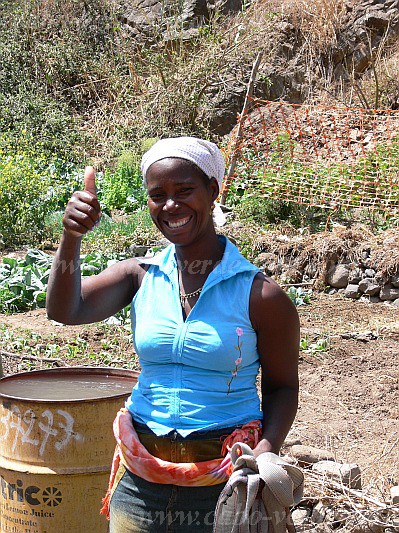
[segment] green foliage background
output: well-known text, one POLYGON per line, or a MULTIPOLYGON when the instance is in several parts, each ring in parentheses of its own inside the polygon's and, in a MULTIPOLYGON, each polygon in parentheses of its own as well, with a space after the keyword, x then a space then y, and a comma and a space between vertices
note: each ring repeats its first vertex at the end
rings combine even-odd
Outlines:
MULTIPOLYGON (((140 229, 141 241, 153 243, 155 235, 141 219, 138 224, 136 214, 146 205, 146 193, 142 186, 139 162, 142 154, 156 138, 186 134, 212 137, 212 122, 225 98, 243 90, 236 80, 247 80, 255 53, 262 50, 264 66, 270 65, 281 44, 277 31, 280 22, 286 22, 283 12, 261 3, 254 9, 244 1, 242 13, 226 18, 217 13, 187 41, 184 36, 184 23, 179 11, 182 2, 168 2, 164 18, 152 27, 153 38, 143 47, 122 27, 120 3, 115 0, 3 0, 0 4, 0 249, 25 245, 41 245, 58 239, 63 209, 73 191, 82 187, 84 165, 93 164, 98 171, 98 193, 105 213, 112 215, 116 212, 134 217, 128 223, 140 229), (164 29, 173 30, 173 38, 167 42, 164 38, 164 29)), ((238 216, 266 227, 286 220, 296 227, 306 224, 316 230, 322 227, 330 215, 326 210, 308 209, 262 197, 256 189, 250 197, 244 189, 251 169, 238 169, 241 175, 227 200, 237 208, 238 216)), ((118 246, 127 245, 128 236, 116 221, 103 224, 103 242, 117 242, 118 246)), ((266 68, 258 75, 257 88, 267 96, 270 83, 266 68)), ((306 176, 307 168, 283 166, 282 172, 293 172, 306 176)), ((367 168, 373 172, 373 161, 367 168)), ((360 173, 359 183, 365 178, 360 173)))

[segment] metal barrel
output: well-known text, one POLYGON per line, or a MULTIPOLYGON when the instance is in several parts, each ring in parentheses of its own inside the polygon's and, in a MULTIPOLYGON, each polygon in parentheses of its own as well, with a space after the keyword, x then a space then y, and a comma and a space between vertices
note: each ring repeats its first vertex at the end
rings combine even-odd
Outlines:
POLYGON ((107 533, 108 522, 99 512, 107 487, 115 444, 112 425, 117 412, 124 404, 138 378, 138 372, 124 369, 104 368, 69 367, 20 373, 0 379, 0 533, 107 533))

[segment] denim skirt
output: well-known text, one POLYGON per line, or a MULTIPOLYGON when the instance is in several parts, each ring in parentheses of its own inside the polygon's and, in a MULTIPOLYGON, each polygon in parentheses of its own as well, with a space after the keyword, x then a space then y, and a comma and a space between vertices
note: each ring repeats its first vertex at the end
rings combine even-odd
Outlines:
MULTIPOLYGON (((149 482, 131 472, 121 465, 117 474, 110 504, 110 533, 211 533, 217 500, 225 484, 223 483, 211 486, 187 487, 149 482)), ((190 434, 187 438, 183 438, 176 432, 172 432, 166 436, 157 437, 145 426, 135 423, 135 427, 141 442, 151 454, 164 460, 174 462, 194 462, 210 460, 220 457, 223 438, 232 432, 236 427, 221 430, 203 431, 190 434)))

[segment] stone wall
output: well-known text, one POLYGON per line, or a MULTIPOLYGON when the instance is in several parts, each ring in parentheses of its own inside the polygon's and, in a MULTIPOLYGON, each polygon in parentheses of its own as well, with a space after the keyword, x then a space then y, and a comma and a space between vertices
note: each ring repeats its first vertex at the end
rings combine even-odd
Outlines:
POLYGON ((254 239, 254 262, 277 280, 285 284, 304 285, 314 289, 325 290, 332 294, 339 293, 350 299, 359 299, 372 303, 384 302, 399 307, 399 230, 395 229, 374 235, 365 228, 360 226, 351 229, 341 227, 331 232, 326 232, 310 235, 282 235, 274 231, 254 239))

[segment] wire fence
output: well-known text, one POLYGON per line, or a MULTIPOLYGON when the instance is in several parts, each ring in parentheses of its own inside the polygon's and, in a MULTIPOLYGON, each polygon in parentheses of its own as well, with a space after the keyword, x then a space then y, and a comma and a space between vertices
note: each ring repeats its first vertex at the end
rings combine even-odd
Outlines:
POLYGON ((231 200, 239 196, 256 195, 305 205, 333 209, 348 207, 366 208, 383 212, 389 215, 399 215, 399 112, 391 110, 370 110, 358 108, 343 108, 288 104, 284 102, 272 102, 253 99, 250 112, 240 117, 240 136, 231 140, 226 152, 228 158, 236 156, 236 165, 233 175, 227 178, 224 184, 224 193, 231 200))

